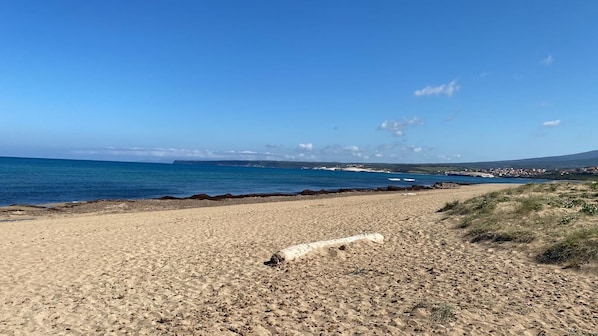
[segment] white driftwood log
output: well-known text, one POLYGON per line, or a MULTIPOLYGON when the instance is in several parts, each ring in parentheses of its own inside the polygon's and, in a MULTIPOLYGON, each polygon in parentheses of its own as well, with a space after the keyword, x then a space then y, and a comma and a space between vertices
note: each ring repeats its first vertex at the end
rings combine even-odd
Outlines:
POLYGON ((376 243, 383 243, 384 237, 378 233, 373 233, 369 234, 362 234, 343 238, 296 245, 286 248, 275 253, 270 260, 270 264, 277 264, 286 261, 290 261, 319 248, 335 245, 350 243, 359 240, 366 239, 376 243))

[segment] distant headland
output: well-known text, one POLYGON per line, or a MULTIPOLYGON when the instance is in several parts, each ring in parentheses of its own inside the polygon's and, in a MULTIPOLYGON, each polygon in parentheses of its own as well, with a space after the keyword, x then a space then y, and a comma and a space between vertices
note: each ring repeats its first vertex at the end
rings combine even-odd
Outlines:
POLYGON ((428 174, 460 175, 490 177, 514 177, 556 179, 579 179, 588 180, 598 179, 598 150, 581 153, 558 156, 501 161, 458 163, 402 164, 380 163, 356 163, 322 162, 274 161, 260 160, 256 161, 246 160, 200 161, 175 160, 172 164, 212 164, 226 166, 302 169, 317 169, 347 171, 374 172, 394 172, 428 174))

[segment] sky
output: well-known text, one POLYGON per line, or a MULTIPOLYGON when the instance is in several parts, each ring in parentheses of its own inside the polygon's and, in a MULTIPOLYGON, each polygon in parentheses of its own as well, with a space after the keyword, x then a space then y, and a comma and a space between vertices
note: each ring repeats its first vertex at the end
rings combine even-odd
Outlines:
POLYGON ((571 154, 598 149, 598 1, 509 0, 501 1, 394 0, 390 1, 278 1, 220 1, 0 0, 0 156, 155 162, 170 162, 174 160, 271 160, 409 163, 477 162, 571 154))

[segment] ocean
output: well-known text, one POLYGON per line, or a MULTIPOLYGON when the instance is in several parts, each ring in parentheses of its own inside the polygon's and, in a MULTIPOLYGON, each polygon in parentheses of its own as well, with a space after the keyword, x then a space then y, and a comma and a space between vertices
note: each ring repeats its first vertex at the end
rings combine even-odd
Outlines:
POLYGON ((305 190, 372 189, 389 186, 408 187, 413 185, 430 186, 437 182, 450 182, 476 184, 481 183, 527 183, 539 180, 502 178, 481 178, 477 177, 368 172, 333 171, 308 169, 293 169, 222 166, 210 163, 193 165, 72 160, 20 158, 0 157, 0 206, 19 204, 41 205, 55 203, 89 201, 107 199, 141 199, 158 198, 163 196, 186 197, 196 194, 204 194, 215 196, 229 193, 233 195, 279 193, 297 193, 305 190))

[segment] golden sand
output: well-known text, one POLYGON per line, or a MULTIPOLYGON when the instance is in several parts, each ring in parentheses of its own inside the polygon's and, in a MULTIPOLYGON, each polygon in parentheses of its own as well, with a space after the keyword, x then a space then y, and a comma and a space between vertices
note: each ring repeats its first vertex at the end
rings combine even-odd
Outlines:
MULTIPOLYGON (((296 198, 283 201, 156 211, 62 213, 28 217, 17 211, 5 212, 0 223, 0 335, 422 335, 585 335, 598 332, 598 284, 596 276, 534 263, 527 254, 465 242, 437 210, 449 201, 462 200, 508 186, 502 185, 483 185, 420 192, 410 195, 398 192, 319 198, 296 198), (298 260, 273 267, 263 265, 273 253, 291 245, 350 236, 365 232, 379 232, 385 236, 384 245, 362 242, 348 244, 345 249, 327 248, 298 260)), ((120 208, 134 207, 134 203, 126 202, 120 208)))

